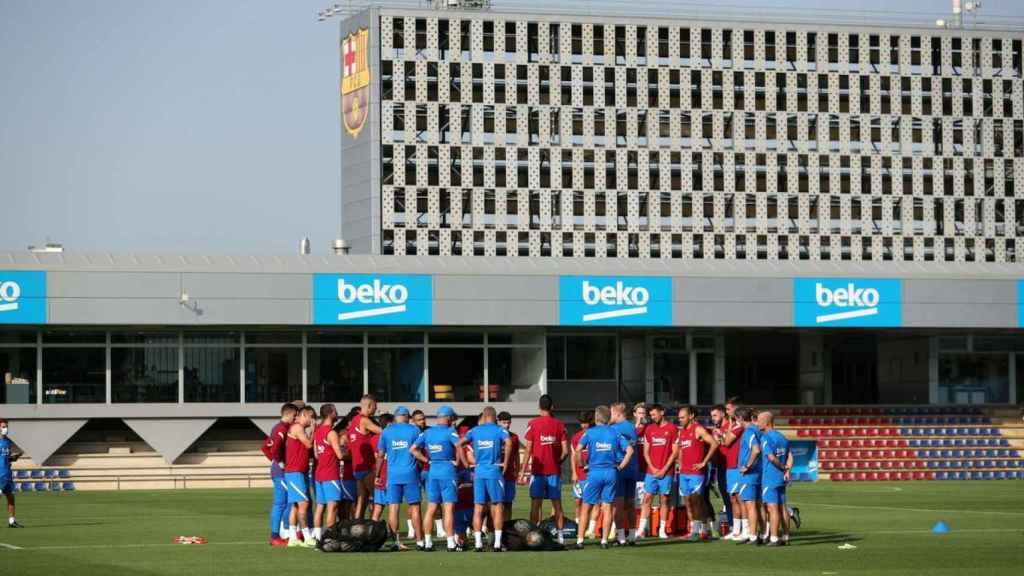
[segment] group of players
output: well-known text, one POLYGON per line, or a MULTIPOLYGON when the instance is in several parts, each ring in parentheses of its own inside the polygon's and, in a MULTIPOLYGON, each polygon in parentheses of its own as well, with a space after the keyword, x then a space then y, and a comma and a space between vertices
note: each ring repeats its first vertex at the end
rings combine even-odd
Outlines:
POLYGON ((636 404, 631 419, 624 404, 601 406, 579 415, 580 430, 570 439, 563 423, 553 415, 553 401, 546 394, 538 400, 539 416, 529 422, 522 440, 510 431, 512 416, 489 407, 456 425, 456 413, 448 405, 438 408, 435 425, 427 427, 425 414, 402 407, 377 417, 376 400, 368 395, 343 418, 332 404, 321 405, 319 413, 300 403, 285 404, 263 450, 271 462, 274 497, 270 518, 272 546, 316 547, 325 528, 344 518, 386 518, 398 549, 406 549, 399 539, 400 504, 406 503, 408 535, 421 551, 434 551, 434 535, 445 539, 449 551, 462 551, 466 545, 462 537, 471 525, 474 551, 484 551, 484 532, 493 530, 492 550, 502 551, 502 525, 509 520, 517 483, 529 485, 532 523, 539 522, 545 501, 550 501, 559 542, 564 544, 565 515, 562 506, 562 465, 570 456, 576 501, 577 549, 583 549, 586 534, 599 536, 601 548, 631 545, 646 534, 655 498, 660 506, 659 538, 667 538, 670 499, 677 491, 690 519, 689 541, 709 541, 714 530, 709 488, 716 483, 732 530, 721 538, 744 544, 786 545, 791 517, 798 523, 800 517, 784 504, 793 461, 787 440, 773 428, 773 414, 739 407, 735 400, 712 409, 710 427, 700 425, 694 407, 684 406, 678 409, 678 426, 669 421, 664 406, 636 404), (424 494, 428 505, 421 516, 420 504, 424 494), (636 506, 639 493, 641 510, 637 524, 636 506))

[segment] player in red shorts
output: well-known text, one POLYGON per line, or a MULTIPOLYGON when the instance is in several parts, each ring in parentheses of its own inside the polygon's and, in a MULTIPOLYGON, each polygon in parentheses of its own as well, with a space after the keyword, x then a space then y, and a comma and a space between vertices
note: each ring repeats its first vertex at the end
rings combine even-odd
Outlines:
POLYGON ((691 520, 691 541, 705 540, 711 536, 705 530, 705 525, 711 521, 711 511, 707 509, 702 495, 702 491, 706 478, 706 466, 718 449, 718 444, 710 433, 696 421, 696 410, 691 406, 687 405, 680 408, 679 415, 680 428, 677 439, 677 451, 679 463, 679 495, 685 499, 687 511, 691 520))
POLYGON ((377 411, 376 399, 371 395, 367 394, 360 400, 360 412, 351 418, 347 431, 349 449, 352 454, 353 473, 357 484, 357 498, 353 517, 360 519, 364 517, 374 491, 375 453, 375 446, 370 443, 370 434, 380 434, 382 428, 371 419, 377 411))
POLYGON ((640 537, 644 536, 648 524, 654 498, 659 497, 660 519, 658 537, 662 539, 668 538, 666 529, 668 520, 669 502, 675 478, 674 470, 676 454, 675 445, 678 429, 664 417, 665 413, 664 407, 659 404, 653 404, 649 410, 651 421, 644 429, 643 460, 646 470, 644 478, 644 496, 638 531, 640 537))

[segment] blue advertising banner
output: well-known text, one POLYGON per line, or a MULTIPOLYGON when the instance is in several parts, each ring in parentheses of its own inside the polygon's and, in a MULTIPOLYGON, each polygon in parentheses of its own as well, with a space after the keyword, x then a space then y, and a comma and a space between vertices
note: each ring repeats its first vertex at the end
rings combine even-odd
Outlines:
POLYGON ((804 327, 900 327, 902 323, 902 281, 897 279, 831 278, 796 278, 794 282, 793 292, 794 306, 794 325, 804 327))
POLYGON ((559 321, 560 325, 585 326, 667 326, 672 324, 672 279, 667 277, 628 277, 562 276, 559 282, 559 321))
POLYGON ((814 482, 818 480, 818 469, 817 442, 812 440, 795 440, 790 442, 790 449, 794 462, 791 472, 791 481, 796 482, 814 482))
POLYGON ((43 271, 14 271, 0 270, 0 324, 45 324, 47 320, 47 273, 43 271))
POLYGON ((432 321, 432 278, 428 275, 321 274, 313 275, 313 293, 312 314, 313 324, 392 325, 430 325, 432 321))

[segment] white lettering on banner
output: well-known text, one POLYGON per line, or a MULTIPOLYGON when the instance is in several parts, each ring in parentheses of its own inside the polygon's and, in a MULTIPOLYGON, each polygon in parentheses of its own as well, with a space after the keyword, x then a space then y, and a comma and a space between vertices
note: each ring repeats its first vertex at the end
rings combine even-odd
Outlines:
POLYGON ((401 313, 407 311, 408 290, 406 286, 399 284, 392 285, 386 284, 377 279, 368 284, 347 284, 343 278, 338 278, 338 300, 345 304, 357 303, 368 305, 381 305, 380 307, 350 312, 338 313, 337 320, 349 320, 401 313))
POLYGON ((627 286, 621 281, 617 281, 614 286, 597 287, 584 280, 582 284, 582 295, 584 303, 590 306, 601 304, 608 306, 625 306, 625 308, 582 315, 582 321, 586 322, 635 315, 645 314, 648 310, 646 306, 650 299, 649 291, 643 287, 635 287, 627 286))
POLYGON ((873 288, 858 288, 851 282, 844 288, 829 289, 820 283, 816 283, 815 290, 815 297, 818 307, 824 307, 835 306, 841 308, 855 308, 854 310, 820 315, 816 316, 816 323, 824 323, 875 315, 879 313, 878 305, 880 301, 880 296, 878 290, 873 288))
POLYGON ((19 303, 16 301, 19 299, 21 290, 18 283, 11 281, 0 282, 0 312, 14 311, 19 309, 19 303))

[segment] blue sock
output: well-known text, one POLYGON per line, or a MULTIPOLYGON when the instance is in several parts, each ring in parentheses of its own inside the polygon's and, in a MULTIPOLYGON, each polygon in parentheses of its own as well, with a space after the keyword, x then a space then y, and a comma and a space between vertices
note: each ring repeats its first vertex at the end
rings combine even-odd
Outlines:
POLYGON ((274 498, 272 504, 270 516, 270 530, 272 537, 280 537, 280 527, 283 523, 285 528, 289 528, 289 514, 290 510, 287 500, 287 491, 277 484, 278 480, 275 480, 274 498))

